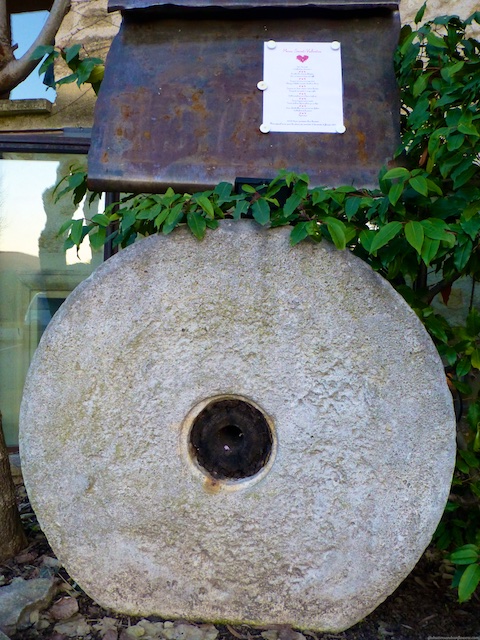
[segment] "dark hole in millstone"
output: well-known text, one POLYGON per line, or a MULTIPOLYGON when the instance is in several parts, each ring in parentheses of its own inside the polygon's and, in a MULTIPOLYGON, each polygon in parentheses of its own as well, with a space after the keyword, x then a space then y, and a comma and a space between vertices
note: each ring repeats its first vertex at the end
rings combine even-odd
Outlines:
POLYGON ((190 434, 190 443, 198 463, 202 467, 216 479, 239 479, 253 476, 265 466, 270 456, 272 445, 272 436, 270 428, 263 414, 256 407, 245 401, 233 398, 213 401, 204 408, 195 419, 190 434))

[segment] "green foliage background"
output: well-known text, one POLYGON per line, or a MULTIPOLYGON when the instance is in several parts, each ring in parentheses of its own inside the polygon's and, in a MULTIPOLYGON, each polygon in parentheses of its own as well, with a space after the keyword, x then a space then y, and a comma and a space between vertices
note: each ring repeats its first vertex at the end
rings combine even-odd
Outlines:
MULTIPOLYGON (((473 23, 480 24, 480 11, 465 20, 452 16, 442 16, 415 28, 405 26, 394 58, 400 93, 402 142, 395 155, 395 167, 381 169, 377 190, 356 189, 350 186, 310 188, 308 176, 285 172, 258 189, 246 184, 238 195, 228 183, 220 183, 213 190, 194 194, 179 194, 170 189, 160 195, 126 195, 121 202, 89 220, 71 220, 59 232, 67 235, 65 247, 79 246, 87 235, 93 248, 99 248, 109 241, 124 248, 139 237, 157 233, 169 234, 177 225, 186 225, 199 240, 223 218, 253 217, 259 224, 274 227, 290 224, 292 246, 304 240, 333 242, 339 250, 351 250, 389 280, 414 309, 434 341, 448 369, 450 384, 463 395, 468 407, 466 428, 460 435, 456 469, 449 504, 433 540, 457 568, 452 581, 461 601, 469 599, 480 583, 480 398, 472 383, 480 368, 480 311, 471 306, 463 326, 453 326, 430 306, 439 293, 447 301, 454 281, 468 276, 478 281, 480 273, 480 43, 467 33, 473 23)), ((97 90, 104 70, 99 59, 81 59, 79 47, 61 53, 73 72, 60 82, 91 82, 97 90)), ((87 193, 86 173, 72 169, 59 188, 59 195, 71 191, 77 204, 87 193)), ((417 26, 423 19, 425 4, 415 17, 417 26)), ((53 48, 45 52, 51 57, 55 55, 53 48)))

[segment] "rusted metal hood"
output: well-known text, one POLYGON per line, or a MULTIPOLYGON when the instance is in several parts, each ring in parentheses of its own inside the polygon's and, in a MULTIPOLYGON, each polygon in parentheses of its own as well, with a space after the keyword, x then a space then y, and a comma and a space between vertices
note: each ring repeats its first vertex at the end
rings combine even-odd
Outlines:
POLYGON ((109 11, 122 10, 134 10, 160 8, 171 6, 190 8, 203 8, 212 7, 221 9, 228 8, 234 9, 285 8, 295 9, 307 7, 323 8, 341 10, 386 8, 394 10, 398 9, 398 0, 319 0, 315 1, 303 0, 190 0, 109 0, 108 7, 109 11))
POLYGON ((220 0, 178 0, 174 5, 152 0, 110 0, 110 7, 123 9, 123 22, 107 56, 105 78, 97 101, 89 159, 89 185, 94 189, 112 191, 161 192, 170 186, 182 192, 207 189, 222 181, 234 182, 237 177, 268 179, 275 177, 280 169, 309 173, 313 185, 336 185, 375 186, 380 168, 391 158, 398 143, 399 131, 399 104, 393 66, 393 56, 400 28, 397 3, 392 1, 328 0, 310 5, 301 0, 264 0, 259 4, 250 0, 221 0, 222 10, 214 8, 220 0), (262 93, 256 86, 263 76, 264 43, 271 39, 280 42, 340 43, 343 81, 343 113, 346 132, 342 135, 331 133, 262 133, 262 93))

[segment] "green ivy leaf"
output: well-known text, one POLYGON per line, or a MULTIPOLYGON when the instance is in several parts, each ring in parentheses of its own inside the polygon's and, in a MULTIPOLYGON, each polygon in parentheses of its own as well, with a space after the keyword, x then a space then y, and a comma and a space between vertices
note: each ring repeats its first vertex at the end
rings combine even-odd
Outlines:
POLYGON ((409 181, 410 186, 416 191, 422 195, 428 196, 428 187, 427 180, 422 176, 414 176, 409 181))
POLYGON ((345 214, 349 222, 353 218, 358 211, 360 207, 361 203, 361 198, 357 196, 358 197, 347 197, 345 201, 345 214))
POLYGON ((345 249, 346 245, 346 228, 344 223, 340 220, 330 217, 326 217, 323 221, 326 225, 331 237, 333 242, 337 249, 341 250, 345 249))
POLYGON ((466 220, 470 220, 473 217, 480 213, 480 200, 476 200, 476 201, 468 205, 463 212, 463 216, 466 220))
POLYGON ((404 181, 410 178, 410 171, 403 167, 396 167, 384 173, 383 178, 385 180, 389 180, 400 179, 404 181))
POLYGON ((441 75, 445 80, 449 80, 457 73, 462 69, 465 63, 464 61, 459 61, 455 63, 446 66, 441 69, 441 75))
POLYGON ((169 212, 164 224, 162 228, 162 232, 165 236, 172 232, 175 227, 181 222, 184 216, 183 206, 183 202, 181 202, 176 205, 170 210, 167 209, 169 212))
POLYGON ((469 313, 466 320, 466 328, 469 336, 473 338, 477 337, 480 333, 480 313, 474 306, 469 313))
POLYGON ((253 217, 259 224, 264 225, 270 222, 270 207, 267 201, 263 198, 260 198, 252 204, 252 213, 253 217))
POLYGON ((470 161, 470 165, 460 171, 456 170, 452 172, 453 183, 453 187, 456 191, 461 187, 469 182, 478 172, 478 167, 470 161))
POLYGON ((447 147, 448 151, 455 151, 459 149, 464 143, 466 137, 462 134, 453 134, 455 135, 450 135, 447 139, 447 147))
POLYGON ((447 233, 448 225, 442 220, 434 218, 429 218, 420 222, 423 228, 425 236, 433 240, 443 240, 447 239, 448 234, 447 233))
POLYGON ((232 184, 225 182, 220 182, 215 188, 213 192, 219 196, 218 204, 223 204, 231 196, 232 190, 232 184))
POLYGON ((464 232, 474 241, 480 231, 480 216, 476 216, 474 217, 467 219, 469 220, 463 219, 460 220, 460 225, 464 232))
POLYGON ((214 219, 215 215, 213 206, 209 199, 205 196, 199 196, 199 197, 195 199, 198 204, 207 215, 210 219, 214 219))
POLYGON ((421 257, 426 266, 429 266, 432 260, 436 257, 440 247, 440 241, 438 240, 425 237, 423 243, 421 251, 421 257))
POLYGON ((419 76, 415 82, 413 86, 412 92, 414 97, 418 97, 422 93, 424 92, 428 84, 430 76, 434 73, 432 72, 428 73, 424 73, 419 76))
POLYGON ((475 348, 471 354, 471 366, 477 369, 480 369, 480 350, 479 348, 475 348))
POLYGON ((312 202, 315 206, 316 205, 328 199, 329 195, 328 190, 320 188, 313 190, 311 194, 312 198, 312 202))
POLYGON ((376 234, 374 230, 368 229, 363 229, 359 235, 359 239, 360 245, 364 248, 367 253, 371 253, 371 246, 376 234))
POLYGON ((461 456, 469 466, 471 468, 477 469, 480 465, 480 459, 476 456, 474 452, 467 450, 460 450, 459 453, 461 456))
POLYGON ((426 179, 427 186, 428 188, 428 192, 432 193, 436 193, 438 195, 442 196, 443 194, 441 187, 432 180, 428 179, 426 179))
POLYGON ((89 234, 89 240, 92 250, 98 250, 104 246, 106 238, 106 227, 97 227, 97 232, 89 234))
POLYGON ((436 35, 432 32, 430 32, 427 36, 427 43, 431 46, 437 48, 444 49, 448 48, 448 47, 444 40, 436 35))
POLYGON ((302 222, 295 225, 292 230, 290 234, 290 246, 294 246, 309 236, 308 231, 306 227, 309 222, 302 222))
POLYGON ((240 218, 246 214, 250 206, 250 203, 246 200, 237 200, 233 214, 233 218, 236 220, 240 219, 240 218))
POLYGON ((467 565, 477 562, 479 556, 478 547, 472 544, 468 544, 460 548, 455 551, 450 555, 450 559, 454 564, 467 565))
POLYGON ((472 135, 478 137, 480 134, 473 122, 473 115, 471 111, 465 111, 462 115, 459 121, 458 126, 458 131, 467 135, 472 135))
POLYGON ((478 425, 480 425, 480 401, 477 400, 477 402, 472 402, 469 407, 467 415, 467 420, 472 430, 476 430, 478 425))
POLYGON ((317 242, 321 241, 322 235, 321 225, 317 220, 312 220, 307 222, 305 228, 310 238, 317 242))
POLYGON ((197 239, 201 240, 205 237, 206 227, 207 227, 205 218, 201 214, 197 212, 189 212, 187 215, 187 224, 192 233, 197 239))
POLYGON ((402 195, 404 190, 404 182, 393 183, 388 192, 388 198, 393 207, 395 206, 402 195))
POLYGON ((458 587, 459 602, 464 602, 469 599, 476 589, 480 582, 480 564, 471 564, 466 568, 461 577, 458 587))
POLYGON ((156 217, 154 221, 154 227, 158 230, 159 230, 161 226, 165 221, 170 214, 170 209, 166 208, 164 208, 156 217))
POLYGON ((67 221, 62 225, 61 226, 57 233, 57 237, 60 236, 68 230, 73 225, 74 221, 74 220, 71 219, 67 221))
POLYGON ((77 57, 81 49, 82 44, 76 44, 65 48, 64 53, 67 64, 71 62, 75 57, 77 57))
POLYGON ((302 201, 302 196, 296 193, 294 193, 288 197, 283 208, 284 213, 286 216, 290 216, 296 210, 298 206, 302 201))
POLYGON ((414 18, 415 25, 421 22, 423 18, 426 8, 427 4, 425 1, 423 4, 417 12, 414 18))
POLYGON ((369 252, 371 254, 375 253, 382 247, 392 240, 402 229, 402 224, 397 221, 393 221, 388 223, 378 231, 372 241, 369 252))
POLYGON ((471 367, 470 359, 468 357, 464 357, 457 363, 455 371, 456 375, 461 378, 467 374, 470 371, 471 367))
POLYGON ((463 473, 468 475, 469 471, 469 467, 467 463, 463 460, 461 459, 457 459, 456 464, 456 468, 460 470, 463 473))
POLYGON ((121 222, 122 231, 124 232, 134 225, 134 224, 136 220, 136 212, 133 210, 124 210, 122 217, 121 222))
POLYGON ((421 251, 424 240, 424 231, 423 227, 421 223, 417 221, 409 221, 405 226, 404 233, 405 231, 405 236, 410 245, 416 250, 418 254, 421 254, 421 251))
POLYGON ((445 325, 446 321, 442 318, 437 317, 432 315, 424 319, 425 325, 428 331, 436 338, 444 343, 448 343, 448 338, 447 334, 445 330, 445 325))
POLYGON ((473 248, 473 242, 469 239, 461 245, 456 245, 454 252, 454 265, 458 271, 462 271, 467 264, 471 256, 473 248))
POLYGON ((80 63, 77 68, 75 72, 76 76, 77 84, 79 86, 84 83, 87 82, 94 67, 99 64, 103 64, 103 61, 97 58, 84 58, 80 63))
POLYGON ((70 237, 73 243, 78 246, 82 240, 83 220, 79 219, 74 220, 71 226, 70 237))
POLYGON ((104 214, 97 214, 92 217, 92 222, 101 227, 105 227, 109 226, 110 222, 110 219, 104 214))

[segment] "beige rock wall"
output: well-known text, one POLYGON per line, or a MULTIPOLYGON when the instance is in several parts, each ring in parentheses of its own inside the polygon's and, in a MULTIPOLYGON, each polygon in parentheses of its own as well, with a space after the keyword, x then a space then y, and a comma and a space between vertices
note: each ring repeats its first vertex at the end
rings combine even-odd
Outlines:
MULTIPOLYGON (((436 16, 456 14, 464 18, 466 18, 479 8, 478 0, 428 0, 427 5, 427 10, 423 19, 430 19, 436 16)), ((423 0, 400 0, 400 10, 402 22, 413 22, 416 13, 423 3, 423 0)))
MULTIPOLYGON (((98 57, 104 60, 108 52, 111 41, 117 32, 121 21, 121 17, 119 11, 110 15, 107 11, 107 0, 72 0, 72 6, 64 21, 56 39, 56 45, 63 48, 78 43, 82 44, 85 55, 98 57)), ((91 88, 78 88, 75 84, 65 85, 59 89, 52 119, 61 122, 63 126, 91 126, 95 101, 95 94, 91 88)), ((68 75, 69 71, 65 64, 61 62, 57 65, 56 72, 57 77, 68 75)))
MULTIPOLYGON (((83 55, 93 56, 105 59, 112 39, 117 32, 121 21, 120 12, 107 13, 107 0, 71 0, 71 9, 64 20, 56 38, 56 45, 61 48, 79 43, 83 45, 83 55)), ((65 127, 91 127, 93 120, 93 111, 95 103, 95 94, 91 88, 79 87, 75 84, 70 84, 59 87, 55 104, 50 114, 41 113, 24 115, 20 113, 5 115, 0 119, 0 130, 19 130, 60 128, 65 127)), ((56 65, 55 74, 57 79, 67 75, 71 73, 61 59, 56 65)))

